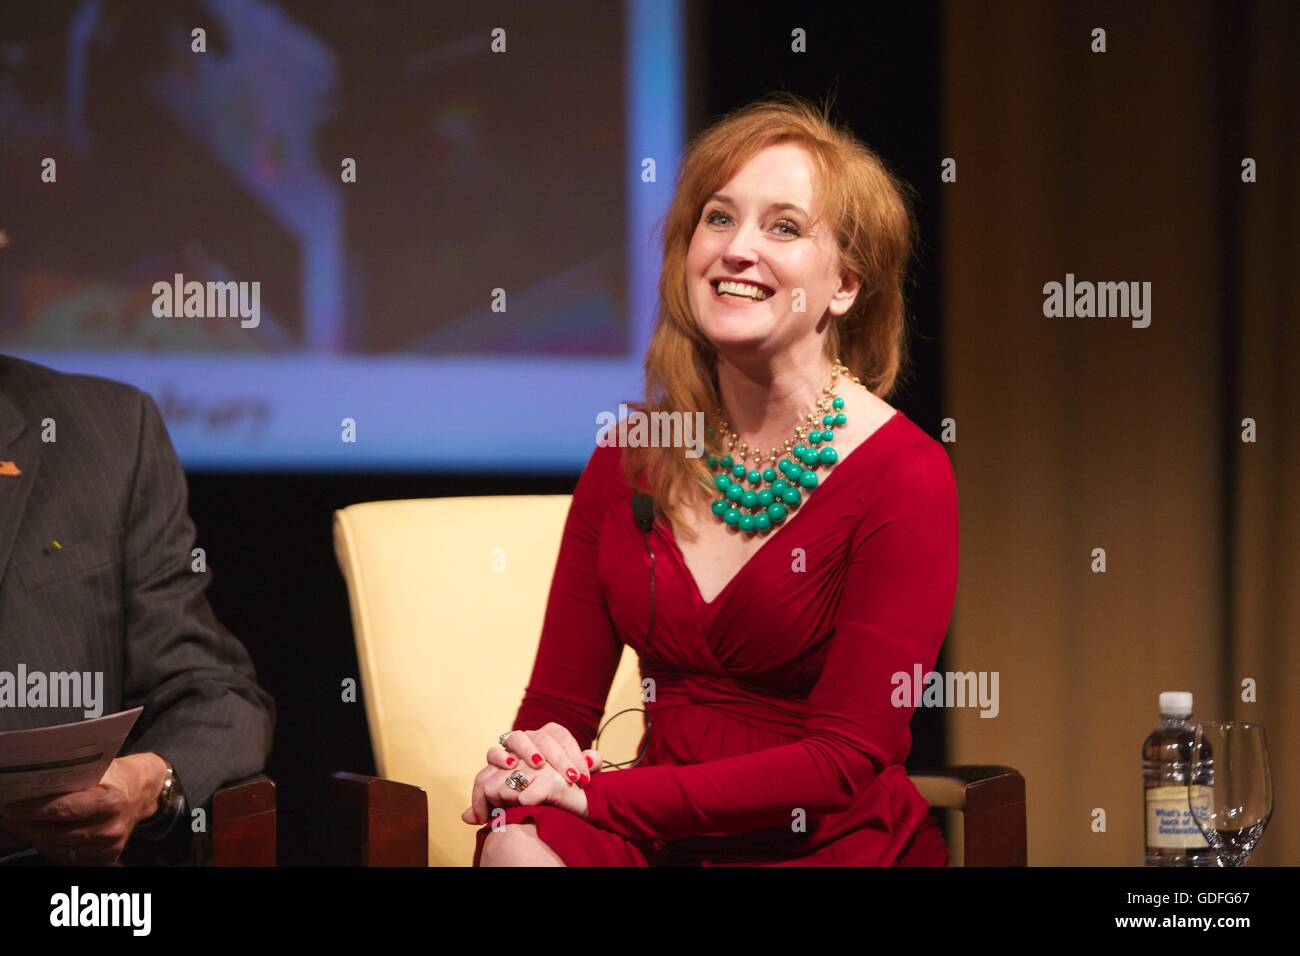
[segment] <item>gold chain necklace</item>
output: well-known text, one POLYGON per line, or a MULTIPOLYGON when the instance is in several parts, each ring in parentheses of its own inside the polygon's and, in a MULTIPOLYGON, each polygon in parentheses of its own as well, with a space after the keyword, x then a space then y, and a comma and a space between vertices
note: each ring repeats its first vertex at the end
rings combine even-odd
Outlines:
MULTIPOLYGON (((727 524, 749 534, 768 530, 785 519, 788 506, 797 506, 801 501, 801 491, 809 491, 818 484, 817 467, 835 465, 839 455, 830 444, 834 437, 834 431, 847 423, 844 400, 836 394, 839 375, 844 374, 861 386, 861 380, 837 359, 833 365, 830 385, 823 388, 823 396, 805 420, 810 429, 806 435, 804 423, 795 427, 793 437, 784 441, 784 454, 775 447, 770 450, 765 468, 763 451, 738 440, 739 436, 731 431, 720 407, 716 412, 728 451, 721 459, 711 453, 707 460, 708 469, 714 473, 714 487, 723 495, 711 504, 712 513, 727 524), (747 466, 752 458, 755 468, 747 466)), ((718 433, 710 428, 710 437, 718 433)))

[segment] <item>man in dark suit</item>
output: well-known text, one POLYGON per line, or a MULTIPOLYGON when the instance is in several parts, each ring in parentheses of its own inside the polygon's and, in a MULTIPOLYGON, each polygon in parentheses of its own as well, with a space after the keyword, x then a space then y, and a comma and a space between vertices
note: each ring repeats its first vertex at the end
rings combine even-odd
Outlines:
MULTIPOLYGON (((203 806, 220 786, 260 772, 271 749, 274 701, 258 686, 247 650, 216 620, 204 595, 209 579, 187 510, 187 483, 154 401, 134 387, 94 377, 66 374, 0 354, 0 672, 102 674, 102 714, 142 706, 143 712, 100 784, 73 794, 27 800, 0 807, 0 858, 20 846, 34 848, 46 862, 111 863, 144 840, 191 832, 189 808, 203 806)), ((82 721, 83 707, 6 707, 0 701, 0 731, 82 721)))

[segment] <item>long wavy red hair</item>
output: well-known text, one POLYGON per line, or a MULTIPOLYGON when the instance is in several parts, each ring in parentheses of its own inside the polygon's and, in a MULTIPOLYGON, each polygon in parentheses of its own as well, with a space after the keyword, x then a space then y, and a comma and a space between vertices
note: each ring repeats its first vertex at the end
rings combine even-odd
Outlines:
MULTIPOLYGON (((851 310, 826 326, 825 347, 827 360, 838 358, 875 394, 883 399, 893 392, 906 365, 906 318, 903 285, 917 234, 911 207, 913 188, 887 170, 883 160, 832 119, 829 99, 820 107, 795 94, 781 91, 739 108, 708 127, 689 144, 678 175, 674 196, 663 221, 663 263, 659 283, 659 310, 645 359, 645 399, 627 404, 641 413, 703 411, 711 424, 720 401, 716 370, 717 351, 699 330, 687 298, 685 257, 708 196, 721 189, 754 154, 771 145, 793 142, 806 149, 814 162, 817 211, 835 235, 842 268, 861 278, 862 286, 851 310)), ((640 446, 623 449, 624 472, 634 488, 643 474, 655 502, 656 518, 672 520, 679 508, 692 507, 717 495, 704 456, 689 459, 680 448, 640 446)), ((709 453, 720 453, 720 436, 705 442, 709 453)), ((693 541, 690 529, 680 529, 693 541)))

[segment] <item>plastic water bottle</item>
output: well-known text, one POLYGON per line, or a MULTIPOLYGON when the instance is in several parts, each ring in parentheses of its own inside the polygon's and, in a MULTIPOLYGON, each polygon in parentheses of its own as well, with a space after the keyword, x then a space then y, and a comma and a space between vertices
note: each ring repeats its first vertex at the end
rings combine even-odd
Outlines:
MULTIPOLYGON (((1162 692, 1159 696, 1160 723, 1143 744, 1143 766, 1145 809, 1145 866, 1212 866, 1216 863, 1213 852, 1192 815, 1188 802, 1189 759, 1195 740, 1195 725, 1190 719, 1193 707, 1193 695, 1189 692, 1162 692)), ((1207 772, 1195 783, 1202 784, 1209 781, 1207 772)), ((1193 799, 1199 795, 1193 790, 1193 799)))

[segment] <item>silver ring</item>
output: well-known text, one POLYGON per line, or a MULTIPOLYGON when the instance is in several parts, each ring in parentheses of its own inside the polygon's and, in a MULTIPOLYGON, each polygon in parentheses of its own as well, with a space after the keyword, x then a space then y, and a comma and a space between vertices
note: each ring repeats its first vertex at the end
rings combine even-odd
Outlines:
POLYGON ((508 749, 507 741, 510 735, 517 731, 512 730, 498 736, 499 744, 502 749, 508 749))
POLYGON ((505 779, 506 785, 513 790, 518 791, 522 791, 527 788, 530 782, 529 778, 523 774, 520 770, 516 769, 509 774, 505 779))

